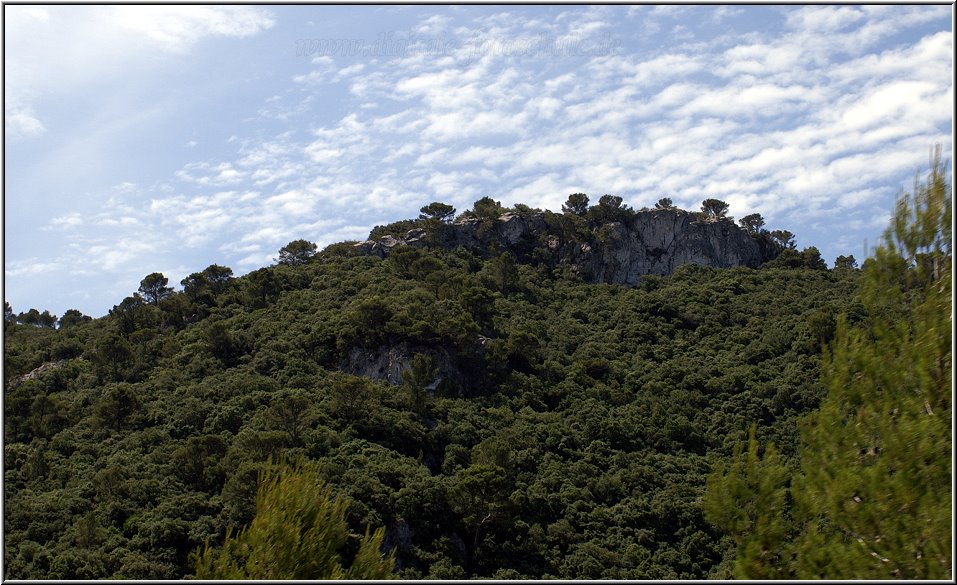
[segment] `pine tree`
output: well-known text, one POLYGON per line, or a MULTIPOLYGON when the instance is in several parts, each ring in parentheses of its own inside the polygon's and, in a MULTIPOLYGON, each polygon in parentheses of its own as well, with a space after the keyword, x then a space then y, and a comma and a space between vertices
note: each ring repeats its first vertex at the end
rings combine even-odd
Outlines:
POLYGON ((334 496, 331 488, 322 480, 317 466, 301 463, 294 466, 274 466, 262 474, 256 501, 256 515, 251 524, 238 533, 228 532, 222 549, 216 552, 208 546, 201 552, 197 551, 196 576, 201 579, 288 579, 311 580, 336 579, 390 579, 395 560, 391 555, 385 558, 380 553, 384 537, 384 529, 380 528, 362 538, 349 532, 345 519, 348 501, 341 496, 334 496), (349 563, 344 556, 351 540, 358 540, 358 550, 349 563))
POLYGON ((855 329, 840 321, 830 355, 824 355, 823 376, 829 392, 819 411, 810 414, 802 423, 802 473, 793 486, 804 509, 830 520, 815 543, 806 543, 802 549, 813 557, 831 545, 844 551, 822 562, 802 562, 803 577, 944 579, 952 576, 951 537, 951 269, 951 194, 937 149, 925 182, 916 182, 914 193, 901 196, 896 214, 874 261, 863 271, 862 300, 872 319, 867 326, 855 329))
POLYGON ((795 536, 795 527, 788 510, 790 499, 790 472, 772 444, 764 449, 762 458, 753 424, 750 431, 747 453, 743 453, 739 444, 731 461, 719 463, 708 479, 704 510, 708 521, 724 528, 733 535, 737 546, 734 570, 736 577, 748 579, 794 578, 790 564, 793 546, 789 541, 795 536))
POLYGON ((834 339, 824 357, 822 379, 829 392, 818 409, 801 420, 800 471, 789 475, 769 445, 762 460, 753 437, 745 458, 738 452, 734 463, 715 466, 703 504, 709 520, 734 535, 737 546, 735 573, 742 578, 917 579, 952 579, 951 523, 952 312, 952 195, 937 148, 925 182, 916 181, 914 193, 901 196, 895 216, 875 257, 864 263, 860 299, 870 318, 854 328, 841 317, 834 339))
POLYGON ((165 286, 169 283, 168 278, 161 273, 155 272, 146 276, 141 282, 138 291, 143 297, 148 302, 155 305, 172 295, 173 291, 172 287, 165 286))

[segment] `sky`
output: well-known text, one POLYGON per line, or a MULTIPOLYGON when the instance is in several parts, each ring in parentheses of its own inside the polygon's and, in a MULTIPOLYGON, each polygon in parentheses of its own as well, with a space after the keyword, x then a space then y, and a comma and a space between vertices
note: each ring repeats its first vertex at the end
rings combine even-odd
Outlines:
POLYGON ((421 206, 441 200, 463 211, 481 197, 558 211, 570 193, 617 194, 636 210, 669 196, 681 208, 697 210, 703 198, 723 199, 734 217, 760 212, 770 228, 793 231, 799 248, 816 246, 830 265, 839 254, 860 258, 881 236, 901 189, 910 189, 936 143, 952 161, 954 47, 951 6, 194 6, 4 6, 4 11, 4 294, 17 313, 35 307, 59 315, 71 307, 98 318, 136 290, 144 275, 161 271, 174 284, 214 263, 231 267, 237 276, 274 263, 280 247, 300 237, 324 245, 366 238, 372 226, 417 216, 421 206))

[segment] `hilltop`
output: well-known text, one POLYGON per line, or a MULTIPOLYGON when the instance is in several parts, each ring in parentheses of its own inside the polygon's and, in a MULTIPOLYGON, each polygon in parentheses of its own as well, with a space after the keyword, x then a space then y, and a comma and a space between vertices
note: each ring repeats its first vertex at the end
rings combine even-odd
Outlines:
POLYGON ((252 520, 258 473, 277 457, 313 460, 335 492, 348 497, 347 523, 355 535, 381 525, 400 577, 700 578, 725 574, 733 543, 705 521, 700 503, 711 462, 731 455, 753 421, 788 454, 796 449, 796 418, 816 406, 825 392, 818 380, 821 348, 833 336, 838 313, 865 318, 854 298, 859 271, 848 265, 828 270, 814 248, 796 251, 789 232, 768 232, 753 214, 735 225, 718 204, 695 213, 670 208, 632 211, 608 195, 593 207, 574 195, 563 213, 502 206, 486 198, 456 217, 448 205, 433 203, 416 219, 374 228, 368 241, 337 243, 317 253, 314 244, 299 239, 281 249, 278 264, 235 278, 228 267, 212 265, 183 279, 180 292, 155 272, 100 320, 68 312, 54 329, 39 311, 7 315, 5 330, 6 578, 180 578, 194 574, 193 553, 206 542, 219 547, 228 529, 252 520))
POLYGON ((726 214, 727 204, 715 199, 705 200, 699 213, 675 208, 668 199, 661 199, 658 208, 635 211, 623 204, 620 197, 603 196, 597 205, 588 207, 588 198, 583 194, 571 195, 562 214, 530 208, 520 204, 508 210, 489 198, 479 199, 474 208, 453 219, 451 206, 437 202, 423 208, 419 220, 407 220, 374 229, 368 240, 355 244, 356 253, 384 258, 399 246, 423 247, 436 246, 452 249, 460 246, 483 257, 507 251, 521 263, 546 263, 549 267, 567 266, 590 282, 635 286, 642 275, 670 275, 679 265, 690 263, 718 268, 756 267, 777 257, 782 250, 793 247, 793 233, 763 230, 764 221, 759 214, 748 215, 738 226, 726 214), (444 216, 437 218, 432 208, 443 210, 444 216))

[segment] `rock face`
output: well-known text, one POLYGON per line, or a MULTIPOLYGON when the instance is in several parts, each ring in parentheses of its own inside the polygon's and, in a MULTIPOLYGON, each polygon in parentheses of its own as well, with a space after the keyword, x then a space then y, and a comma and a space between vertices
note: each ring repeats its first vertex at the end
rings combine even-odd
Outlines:
MULTIPOLYGON (((385 345, 373 348, 352 347, 339 369, 347 373, 364 377, 377 381, 383 381, 397 386, 403 382, 402 374, 409 369, 415 353, 421 353, 432 359, 433 365, 438 372, 436 377, 426 389, 430 393, 434 393, 443 382, 448 382, 461 389, 470 390, 476 387, 478 381, 470 379, 459 370, 457 358, 448 349, 440 347, 415 347, 404 341, 393 345, 385 345)), ((476 354, 481 355, 481 349, 476 354)))
MULTIPOLYGON (((513 251, 520 259, 530 256, 532 250, 540 249, 554 266, 565 265, 582 274, 588 281, 634 286, 644 274, 667 275, 683 264, 691 263, 720 268, 744 266, 755 267, 770 258, 756 240, 730 220, 701 220, 689 212, 673 209, 647 210, 624 214, 621 220, 588 226, 585 235, 562 237, 561 216, 539 211, 521 214, 510 212, 492 220, 464 217, 441 229, 432 240, 437 245, 450 248, 462 246, 480 255, 488 255, 492 249, 513 251)), ((425 230, 415 228, 401 238, 389 235, 355 244, 357 254, 385 257, 399 245, 428 246, 429 238, 425 230)))
POLYGON ((14 389, 26 382, 34 379, 47 372, 58 369, 64 366, 69 360, 61 359, 62 360, 46 362, 30 372, 12 380, 10 384, 10 389, 14 389))
POLYGON ((763 261, 758 243, 751 236, 728 220, 709 222, 696 220, 690 213, 667 210, 657 210, 648 212, 640 212, 626 225, 621 222, 606 223, 599 231, 600 246, 586 261, 590 266, 594 281, 634 286, 641 276, 649 274, 668 275, 682 264, 691 263, 719 268, 730 268, 740 266, 756 267, 763 261))

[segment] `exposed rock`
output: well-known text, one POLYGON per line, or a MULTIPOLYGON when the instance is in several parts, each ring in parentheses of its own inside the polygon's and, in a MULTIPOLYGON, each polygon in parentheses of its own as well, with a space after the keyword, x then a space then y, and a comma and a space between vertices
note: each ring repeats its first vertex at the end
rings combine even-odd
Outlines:
POLYGON ((398 518, 388 523, 386 527, 384 542, 384 547, 390 550, 394 550, 396 554, 395 561, 395 569, 400 569, 410 562, 413 557, 412 552, 414 531, 403 518, 398 518))
MULTIPOLYGON (((449 383, 460 391, 469 391, 475 388, 477 381, 468 379, 459 369, 456 357, 450 354, 447 349, 439 347, 415 347, 404 341, 393 345, 385 345, 374 348, 352 347, 340 369, 344 372, 395 385, 403 383, 402 374, 409 369, 415 353, 422 353, 432 358, 433 364, 437 371, 437 377, 424 389, 434 395, 443 383, 449 383)), ((481 348, 477 348, 477 353, 481 353, 481 348)))
MULTIPOLYGON (((529 244, 546 249, 554 265, 564 264, 581 273, 590 281, 633 286, 646 274, 667 275, 683 264, 691 263, 720 268, 743 266, 755 267, 774 256, 775 250, 764 248, 746 232, 729 220, 700 220, 693 214, 679 209, 657 209, 634 212, 621 221, 615 221, 592 227, 588 238, 566 241, 550 231, 545 212, 520 213, 508 212, 491 222, 472 217, 461 217, 443 228, 440 245, 451 248, 461 246, 486 256, 494 243, 499 249, 511 250, 519 255, 529 244)), ((425 246, 429 240, 425 229, 414 229, 401 238, 390 235, 356 244, 358 254, 384 256, 400 245, 425 246)))
POLYGON ((500 216, 497 221, 497 230, 500 241, 510 246, 514 246, 530 234, 536 234, 546 230, 546 223, 544 217, 544 213, 537 212, 524 217, 516 213, 506 213, 500 216))
POLYGON ((400 344, 395 346, 370 349, 355 347, 351 349, 342 370, 348 373, 379 381, 386 381, 392 384, 400 384, 402 380, 402 372, 408 369, 412 356, 407 344, 400 344))
POLYGON ((378 242, 383 248, 387 253, 397 246, 402 245, 406 245, 407 241, 404 239, 397 238, 391 235, 386 235, 379 239, 378 242))
POLYGON ((427 231, 424 229, 418 228, 408 231, 404 240, 407 245, 415 247, 423 247, 428 244, 427 235, 427 231))
POLYGON ((357 254, 362 256, 373 255, 377 256, 381 258, 385 256, 381 244, 373 240, 367 240, 362 242, 357 243, 353 246, 357 254))
POLYGON ((599 232, 601 251, 592 261, 592 272, 594 281, 634 286, 641 276, 647 274, 668 275, 682 264, 691 263, 720 268, 730 268, 740 266, 756 267, 763 261, 759 245, 751 236, 728 220, 712 222, 697 221, 692 214, 679 211, 657 210, 637 213, 628 226, 618 222, 606 224, 599 232))
POLYGON ((30 372, 18 377, 11 381, 10 386, 11 390, 16 388, 28 381, 35 379, 45 373, 54 370, 58 369, 65 365, 70 360, 62 359, 63 360, 45 362, 30 372))

